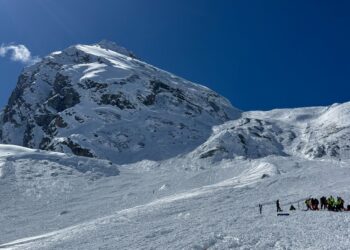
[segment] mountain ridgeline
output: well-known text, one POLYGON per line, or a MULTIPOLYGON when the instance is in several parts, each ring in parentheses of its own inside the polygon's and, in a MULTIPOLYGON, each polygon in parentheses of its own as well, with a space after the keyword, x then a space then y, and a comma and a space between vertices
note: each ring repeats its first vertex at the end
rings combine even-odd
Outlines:
POLYGON ((18 83, 0 117, 0 142, 33 148, 74 154, 80 156, 92 157, 106 159, 121 164, 136 162, 142 160, 163 160, 178 156, 187 156, 201 160, 219 161, 226 158, 242 157, 247 158, 258 158, 270 155, 294 155, 313 158, 350 158, 350 103, 338 104, 327 107, 276 110, 264 112, 242 112, 231 105, 229 101, 208 88, 188 81, 138 60, 133 53, 110 42, 104 41, 93 45, 76 45, 49 55, 34 65, 26 68, 18 78, 18 83))

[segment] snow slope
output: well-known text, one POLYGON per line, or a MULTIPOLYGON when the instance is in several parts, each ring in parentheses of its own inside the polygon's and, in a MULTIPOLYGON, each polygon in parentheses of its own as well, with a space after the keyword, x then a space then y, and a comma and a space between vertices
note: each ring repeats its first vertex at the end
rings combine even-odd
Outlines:
POLYGON ((244 112, 240 118, 214 127, 211 135, 208 140, 191 153, 191 157, 215 161, 220 161, 227 158, 229 159, 240 157, 255 159, 271 155, 290 156, 295 156, 316 159, 320 158, 327 159, 350 159, 350 102, 347 103, 337 104, 327 107, 318 107, 291 109, 284 109, 268 111, 256 111, 244 112))
POLYGON ((336 104, 326 107, 316 107, 308 108, 288 109, 274 110, 266 112, 246 112, 245 115, 253 118, 264 119, 275 124, 280 128, 283 139, 281 140, 284 145, 286 154, 292 155, 305 156, 311 158, 321 158, 350 159, 350 102, 341 104, 336 104))
MULTIPOLYGON (((18 212, 11 211, 11 204, 2 207, 0 247, 6 249, 170 249, 332 249, 347 249, 350 243, 347 223, 350 219, 350 212, 337 213, 325 211, 311 212, 301 211, 304 207, 303 200, 311 195, 318 197, 322 195, 342 195, 349 203, 349 161, 310 160, 294 157, 271 156, 254 160, 237 160, 223 161, 218 164, 205 164, 201 170, 184 169, 181 164, 170 167, 165 163, 144 161, 133 165, 119 167, 120 175, 91 180, 81 179, 78 185, 64 191, 65 201, 56 196, 42 198, 31 193, 11 197, 18 202, 20 196, 25 206, 19 206, 18 212), (276 217, 274 203, 276 199, 280 199, 283 208, 287 210, 291 203, 299 209, 288 217, 276 217), (263 203, 263 215, 258 214, 258 203, 263 203), (27 202, 34 198, 36 203, 27 202)), ((7 192, 2 188, 1 195, 7 192)), ((71 183, 68 178, 65 183, 71 183)))

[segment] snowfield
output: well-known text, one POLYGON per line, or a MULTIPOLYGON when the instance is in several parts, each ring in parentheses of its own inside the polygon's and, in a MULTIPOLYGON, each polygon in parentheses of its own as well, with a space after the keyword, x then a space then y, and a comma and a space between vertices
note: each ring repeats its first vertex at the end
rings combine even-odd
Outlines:
POLYGON ((347 249, 349 245, 349 230, 350 212, 304 211, 304 199, 310 196, 333 195, 342 195, 348 203, 350 199, 348 183, 350 174, 350 161, 318 160, 311 160, 294 157, 271 156, 254 160, 246 160, 238 159, 203 165, 201 169, 184 168, 183 163, 184 159, 172 159, 172 166, 167 161, 158 163, 146 161, 131 165, 120 166, 118 174, 96 178, 93 172, 80 173, 71 166, 66 166, 64 159, 58 168, 53 168, 58 164, 49 158, 57 153, 36 152, 36 158, 32 157, 33 151, 19 147, 1 146, 1 160, 14 171, 1 179, 1 215, 0 248, 11 249, 259 249, 347 249), (275 199, 280 199, 282 207, 286 212, 292 203, 298 209, 287 217, 276 217, 275 199), (36 176, 54 169, 57 175, 36 176), (263 203, 263 215, 258 214, 258 203, 263 203), (73 171, 72 175, 67 174, 67 169, 73 171), (20 152, 15 161, 12 157, 20 152))

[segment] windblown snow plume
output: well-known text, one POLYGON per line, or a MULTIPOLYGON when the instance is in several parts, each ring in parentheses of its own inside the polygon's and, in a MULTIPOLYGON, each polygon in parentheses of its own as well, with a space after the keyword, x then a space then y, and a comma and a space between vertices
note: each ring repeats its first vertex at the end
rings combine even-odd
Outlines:
POLYGON ((39 61, 40 59, 41 58, 34 56, 34 58, 28 48, 24 45, 20 44, 16 45, 17 44, 6 45, 2 44, 0 48, 0 57, 5 57, 6 55, 10 55, 10 59, 13 61, 20 62, 30 65, 35 63, 39 61))

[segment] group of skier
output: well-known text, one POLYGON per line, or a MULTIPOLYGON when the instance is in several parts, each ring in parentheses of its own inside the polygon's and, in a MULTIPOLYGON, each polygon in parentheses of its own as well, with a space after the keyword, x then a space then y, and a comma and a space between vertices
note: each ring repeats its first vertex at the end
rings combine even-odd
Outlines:
POLYGON ((344 200, 340 197, 339 196, 335 199, 333 196, 329 196, 327 199, 325 196, 323 196, 319 199, 321 200, 319 202, 318 199, 312 198, 305 200, 305 203, 307 207, 307 210, 319 210, 318 204, 319 205, 320 203, 320 209, 327 209, 330 211, 349 211, 350 209, 350 205, 348 205, 346 209, 344 206, 344 200))
MULTIPOLYGON (((323 196, 318 200, 317 198, 311 198, 311 197, 305 200, 306 210, 303 211, 314 210, 326 210, 339 212, 340 211, 350 211, 350 205, 347 205, 347 207, 344 206, 345 203, 343 198, 339 196, 336 199, 332 196, 327 197, 323 196)), ((280 201, 278 199, 276 202, 276 207, 277 213, 279 213, 283 212, 283 211, 280 205, 280 201)), ((261 215, 262 213, 262 204, 259 204, 259 211, 261 215)), ((292 204, 289 209, 291 211, 296 209, 292 204)), ((299 208, 299 204, 298 202, 298 206, 299 208)))

